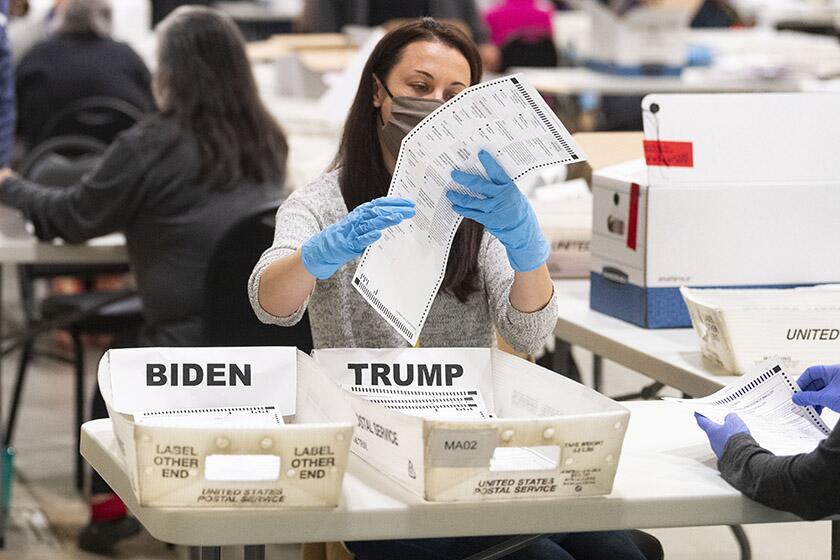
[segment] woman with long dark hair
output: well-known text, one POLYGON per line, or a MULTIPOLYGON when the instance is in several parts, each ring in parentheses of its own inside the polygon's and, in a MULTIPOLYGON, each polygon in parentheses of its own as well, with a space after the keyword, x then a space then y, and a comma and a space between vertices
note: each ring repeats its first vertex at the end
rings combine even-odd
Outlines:
MULTIPOLYGON (((20 209, 43 240, 60 237, 73 243, 116 231, 124 231, 131 262, 143 302, 144 324, 134 344, 141 346, 200 346, 204 278, 211 253, 223 233, 241 218, 283 198, 287 147, 283 133, 261 103, 239 29, 229 17, 208 8, 184 7, 177 10, 159 25, 159 58, 153 88, 159 111, 119 136, 104 155, 99 165, 77 184, 60 190, 28 182, 6 169, 0 170, 0 202, 20 209)), ((81 547, 100 552, 108 550, 116 540, 132 532, 118 499, 97 476, 93 483, 92 522, 80 535, 81 547)), ((105 416, 104 404, 97 389, 93 417, 105 416)))
MULTIPOLYGON (((347 120, 334 168, 311 184, 293 193, 278 212, 274 245, 264 253, 251 276, 249 292, 254 310, 263 321, 287 326, 296 323, 308 307, 315 347, 399 347, 407 344, 350 285, 357 258, 388 227, 414 216, 413 201, 386 196, 402 137, 425 116, 465 88, 480 81, 482 70, 476 46, 455 27, 426 18, 393 30, 382 39, 369 58, 347 120)), ((454 239, 443 283, 420 335, 421 346, 433 347, 493 346, 495 326, 517 351, 534 352, 556 324, 557 307, 546 265, 548 248, 527 200, 488 153, 480 153, 479 158, 491 179, 455 172, 452 178, 485 198, 451 192, 447 194, 455 210, 465 217, 454 239)), ((508 557, 512 559, 609 558, 615 560, 644 558, 626 532, 550 536, 508 557)), ((474 538, 377 541, 346 543, 359 560, 377 559, 464 558, 504 540, 503 536, 474 538)))
MULTIPOLYGON (((378 237, 381 230, 414 214, 412 201, 385 197, 402 137, 426 115, 459 92, 481 80, 481 63, 475 46, 457 27, 428 18, 397 28, 382 39, 367 62, 356 97, 348 115, 334 168, 311 184, 293 193, 279 212, 274 246, 267 250, 255 268, 249 287, 253 306, 262 321, 284 325, 295 324, 308 306, 315 347, 400 347, 406 343, 350 286, 357 256, 378 237)), ((525 198, 513 200, 533 243, 524 249, 535 253, 528 263, 515 272, 509 263, 511 247, 504 245, 477 221, 464 219, 454 239, 444 279, 419 338, 422 346, 493 346, 495 325, 514 349, 534 353, 554 328, 557 313, 552 284, 544 264, 548 249, 525 198)))

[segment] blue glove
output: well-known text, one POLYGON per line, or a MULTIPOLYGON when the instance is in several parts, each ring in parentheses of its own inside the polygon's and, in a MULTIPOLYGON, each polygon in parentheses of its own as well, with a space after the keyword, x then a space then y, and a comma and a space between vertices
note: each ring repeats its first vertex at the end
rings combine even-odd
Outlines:
POLYGON ((719 424, 711 420, 702 414, 695 412, 695 416, 698 426, 707 434, 713 451, 719 460, 724 451, 727 442, 731 436, 740 433, 750 433, 748 428, 736 413, 731 413, 727 414, 724 424, 719 424))
POLYGON ((381 237, 381 231, 415 215, 414 203, 407 199, 395 197, 381 197, 358 206, 343 219, 329 226, 305 242, 301 249, 302 262, 307 271, 319 280, 323 280, 333 275, 341 266, 362 254, 367 247, 381 237))
POLYGON ((794 394, 792 398, 793 402, 801 406, 813 405, 819 414, 824 406, 840 413, 840 364, 830 366, 813 366, 806 369, 797 381, 802 392, 794 394))
POLYGON ((535 214, 529 202, 502 168, 488 152, 481 150, 478 157, 491 180, 456 170, 451 173, 452 179, 482 197, 478 198, 452 190, 447 192, 447 196, 458 214, 472 219, 481 224, 502 243, 507 252, 508 259, 513 269, 518 272, 526 272, 535 269, 545 263, 549 254, 549 246, 541 231, 535 214))

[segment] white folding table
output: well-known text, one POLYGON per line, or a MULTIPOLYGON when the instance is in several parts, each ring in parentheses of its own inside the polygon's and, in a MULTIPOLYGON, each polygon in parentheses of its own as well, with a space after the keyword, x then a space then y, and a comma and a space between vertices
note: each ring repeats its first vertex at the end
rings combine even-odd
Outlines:
MULTIPOLYGON (((697 336, 692 328, 666 329, 646 329, 593 310, 589 306, 589 280, 584 280, 555 281, 555 290, 558 299, 559 313, 555 331, 557 337, 593 352, 593 376, 596 389, 600 384, 602 358, 607 358, 667 386, 675 388, 690 396, 699 397, 708 395, 741 378, 716 367, 702 356, 697 336)), ((832 560, 840 560, 840 521, 832 521, 832 560)))
POLYGON ((559 314, 554 333, 557 337, 591 351, 597 357, 603 357, 632 369, 654 380, 696 397, 709 395, 740 378, 716 367, 702 357, 696 335, 692 328, 666 329, 645 329, 593 310, 589 306, 589 280, 566 280, 555 282, 555 290, 558 298, 559 314))
POLYGON ((612 493, 606 496, 560 499, 540 499, 454 503, 428 503, 384 476, 353 455, 343 485, 341 504, 336 508, 251 509, 141 508, 132 490, 108 419, 90 421, 82 427, 81 453, 125 502, 130 510, 156 539, 210 550, 223 545, 250 545, 249 550, 270 543, 278 543, 552 533, 639 528, 781 522, 799 520, 796 516, 759 505, 742 495, 720 477, 705 435, 697 427, 689 410, 667 402, 626 402, 632 413, 612 493))

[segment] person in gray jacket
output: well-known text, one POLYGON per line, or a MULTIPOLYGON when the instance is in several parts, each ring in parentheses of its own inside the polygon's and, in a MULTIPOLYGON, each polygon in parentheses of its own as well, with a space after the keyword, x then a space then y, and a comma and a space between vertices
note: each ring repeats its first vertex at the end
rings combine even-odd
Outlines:
MULTIPOLYGON (((159 27, 158 67, 152 83, 159 110, 115 139, 97 167, 74 185, 59 189, 28 182, 7 168, 0 170, 0 202, 21 210, 41 239, 50 240, 59 237, 74 244, 115 231, 124 231, 131 263, 143 303, 143 325, 136 340, 121 343, 130 346, 200 346, 204 304, 204 282, 211 255, 225 231, 253 211, 284 199, 287 146, 283 133, 260 100, 240 32, 231 18, 209 8, 183 7, 170 14, 159 27)), ((126 507, 98 476, 92 481, 91 522, 79 533, 79 547, 92 552, 107 552, 120 540, 139 530, 135 520, 126 516, 126 507)), ((108 416, 98 388, 94 395, 93 418, 108 416)))

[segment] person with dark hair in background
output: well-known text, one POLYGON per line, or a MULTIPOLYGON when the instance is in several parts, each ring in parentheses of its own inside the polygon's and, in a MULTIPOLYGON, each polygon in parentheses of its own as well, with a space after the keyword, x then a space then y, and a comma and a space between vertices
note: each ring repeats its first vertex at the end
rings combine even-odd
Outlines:
MULTIPOLYGON (((377 45, 368 60, 345 126, 334 168, 312 183, 294 192, 278 211, 274 244, 260 257, 249 282, 249 295, 256 314, 263 322, 289 326, 298 322, 308 307, 315 348, 374 348, 405 347, 405 341, 350 285, 359 255, 387 228, 415 215, 412 200, 386 196, 402 139, 424 117, 469 86, 481 81, 482 67, 476 45, 455 26, 426 17, 390 31, 377 45)), ((527 199, 488 152, 478 154, 490 179, 454 170, 453 179, 484 198, 448 191, 454 210, 465 217, 455 235, 441 288, 433 302, 419 339, 423 347, 493 347, 495 327, 517 351, 534 352, 556 324, 557 303, 547 268, 548 246, 527 199)), ((507 557, 511 559, 644 559, 630 531, 550 535, 507 557)), ((353 542, 346 545, 361 560, 384 559, 464 558, 503 541, 508 537, 482 537, 353 542)))
POLYGON ((18 136, 24 143, 31 144, 39 140, 44 126, 55 113, 75 102, 88 97, 107 97, 122 100, 137 108, 141 112, 149 112, 154 106, 150 86, 150 74, 143 61, 127 44, 111 39, 111 9, 109 0, 64 0, 56 12, 57 32, 32 48, 21 60, 16 71, 16 83, 18 106, 18 136))
POLYGON ((306 0, 303 20, 306 30, 312 32, 340 32, 345 25, 379 26, 391 20, 408 19, 423 17, 460 21, 469 28, 473 41, 479 45, 479 50, 485 70, 495 72, 498 68, 500 55, 498 47, 490 42, 487 30, 477 11, 475 0, 306 0))
MULTIPOLYGON (((105 154, 99 166, 75 185, 61 190, 23 181, 8 169, 0 170, 0 203, 20 209, 42 239, 60 237, 72 243, 120 230, 125 233, 129 256, 143 303, 144 323, 133 346, 197 346, 201 344, 204 278, 208 261, 222 234, 242 217, 284 197, 287 144, 283 133, 261 102, 239 30, 230 18, 210 8, 184 7, 174 11, 159 27, 158 67, 152 83, 159 110, 118 137, 105 154)), ((97 475, 92 483, 91 522, 79 533, 80 548, 98 553, 110 550, 117 541, 140 530, 135 520, 126 517, 126 507, 97 475)), ((108 416, 98 388, 95 394, 93 417, 108 416)))

